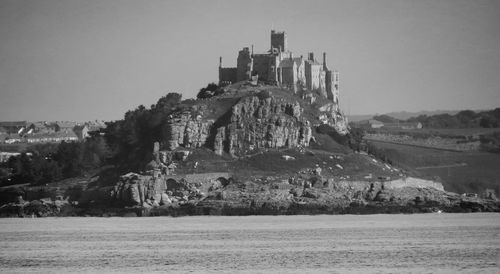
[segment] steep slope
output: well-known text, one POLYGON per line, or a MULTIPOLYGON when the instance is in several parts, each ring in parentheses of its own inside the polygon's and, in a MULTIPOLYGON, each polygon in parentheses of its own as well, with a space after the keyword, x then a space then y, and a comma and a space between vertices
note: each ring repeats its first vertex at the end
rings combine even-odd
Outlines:
MULTIPOLYGON (((227 153, 233 156, 240 156, 254 153, 262 149, 309 147, 314 127, 321 124, 329 124, 341 134, 347 134, 346 120, 335 105, 323 98, 316 100, 307 100, 311 97, 295 95, 292 91, 272 86, 261 86, 255 87, 239 83, 239 85, 229 86, 223 95, 204 100, 198 100, 190 109, 186 109, 175 114, 168 120, 168 130, 169 134, 163 142, 166 150, 174 150, 180 147, 191 148, 208 147, 220 155, 227 153), (324 104, 319 104, 320 100, 324 104)), ((321 98, 320 94, 315 94, 316 98, 321 98)))

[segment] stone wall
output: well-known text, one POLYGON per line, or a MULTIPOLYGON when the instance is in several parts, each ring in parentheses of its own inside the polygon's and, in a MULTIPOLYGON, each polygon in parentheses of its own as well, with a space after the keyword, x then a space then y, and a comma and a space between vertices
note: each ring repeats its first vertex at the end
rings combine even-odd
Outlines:
POLYGON ((432 188, 437 190, 444 191, 444 188, 442 184, 434 181, 411 177, 406 177, 408 178, 404 178, 396 180, 384 182, 384 188, 389 189, 396 189, 405 187, 422 188, 432 188))
POLYGON ((223 85, 235 83, 237 82, 237 68, 219 68, 219 84, 223 85))
POLYGON ((250 79, 252 74, 253 68, 253 61, 248 47, 246 47, 242 49, 244 50, 239 51, 238 57, 237 60, 237 81, 245 81, 250 79))
POLYGON ((468 140, 460 137, 454 138, 448 138, 436 136, 433 136, 425 138, 416 138, 412 136, 408 135, 385 134, 379 133, 367 133, 364 138, 368 140, 380 141, 385 142, 417 146, 434 148, 451 150, 462 151, 475 151, 479 150, 480 145, 480 141, 476 139, 468 140))
POLYGON ((212 172, 210 173, 203 173, 187 174, 183 176, 185 180, 189 183, 201 184, 212 180, 216 180, 220 178, 223 178, 227 180, 230 178, 230 174, 226 172, 212 172))
POLYGON ((305 69, 306 85, 307 89, 312 90, 314 90, 320 88, 320 73, 322 70, 322 68, 320 64, 314 61, 310 60, 306 60, 305 63, 305 69))
POLYGON ((328 183, 329 187, 333 190, 341 192, 352 191, 362 191, 388 189, 399 189, 407 187, 411 188, 432 189, 444 191, 444 188, 442 184, 438 182, 411 177, 407 177, 390 181, 383 181, 385 182, 377 181, 372 182, 366 181, 337 181, 329 180, 328 183))
POLYGON ((271 67, 272 63, 274 57, 268 54, 254 54, 253 57, 253 71, 255 71, 259 76, 259 80, 263 81, 267 81, 272 80, 269 74, 269 68, 271 67))

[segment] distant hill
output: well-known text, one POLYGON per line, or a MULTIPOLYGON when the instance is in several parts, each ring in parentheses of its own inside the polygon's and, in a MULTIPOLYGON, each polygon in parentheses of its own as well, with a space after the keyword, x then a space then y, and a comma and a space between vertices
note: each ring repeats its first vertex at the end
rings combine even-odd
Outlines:
POLYGON ((445 114, 454 115, 458 113, 460 111, 456 110, 437 110, 433 111, 429 111, 409 112, 404 111, 398 112, 394 112, 386 113, 385 115, 401 120, 406 120, 410 118, 415 117, 422 115, 432 116, 435 115, 445 114))
POLYGON ((400 120, 388 115, 377 115, 372 117, 374 118, 372 119, 385 123, 396 123, 400 122, 400 120))
MULTIPOLYGON (((384 115, 389 116, 399 120, 406 120, 410 118, 419 116, 420 115, 425 115, 429 116, 443 114, 447 114, 454 115, 458 113, 460 111, 456 110, 436 110, 434 111, 429 111, 409 112, 405 111, 395 112, 391 112, 383 114, 381 114, 384 115)), ((377 114, 367 114, 365 115, 348 115, 349 122, 354 122, 371 119, 376 115, 381 116, 381 115, 377 114)))
POLYGON ((351 122, 356 122, 366 120, 373 119, 371 118, 375 115, 369 114, 365 115, 347 115, 348 121, 351 122))

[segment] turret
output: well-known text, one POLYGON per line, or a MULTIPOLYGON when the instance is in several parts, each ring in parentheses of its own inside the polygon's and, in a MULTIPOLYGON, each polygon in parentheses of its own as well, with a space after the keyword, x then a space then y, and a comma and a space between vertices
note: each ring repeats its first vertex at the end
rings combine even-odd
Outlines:
POLYGON ((328 71, 326 59, 326 52, 324 52, 323 55, 323 69, 324 71, 328 71))
POLYGON ((313 61, 314 61, 314 54, 315 53, 311 52, 308 54, 308 60, 313 61))

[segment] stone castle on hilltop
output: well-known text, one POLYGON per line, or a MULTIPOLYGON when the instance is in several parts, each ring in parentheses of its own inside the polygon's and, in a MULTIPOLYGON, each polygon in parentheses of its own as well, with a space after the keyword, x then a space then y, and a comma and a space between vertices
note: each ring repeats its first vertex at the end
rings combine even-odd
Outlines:
POLYGON ((220 57, 219 68, 219 85, 226 85, 238 82, 257 78, 258 80, 266 83, 290 88, 296 91, 300 89, 306 89, 311 91, 316 90, 330 100, 338 107, 339 97, 339 74, 337 71, 328 69, 326 59, 326 53, 323 53, 323 62, 319 63, 315 58, 313 52, 309 53, 307 60, 303 56, 297 57, 288 49, 287 42, 287 36, 285 32, 278 32, 271 30, 271 41, 270 50, 266 53, 261 53, 255 54, 252 49, 245 47, 239 51, 236 67, 222 67, 222 57, 220 57))

